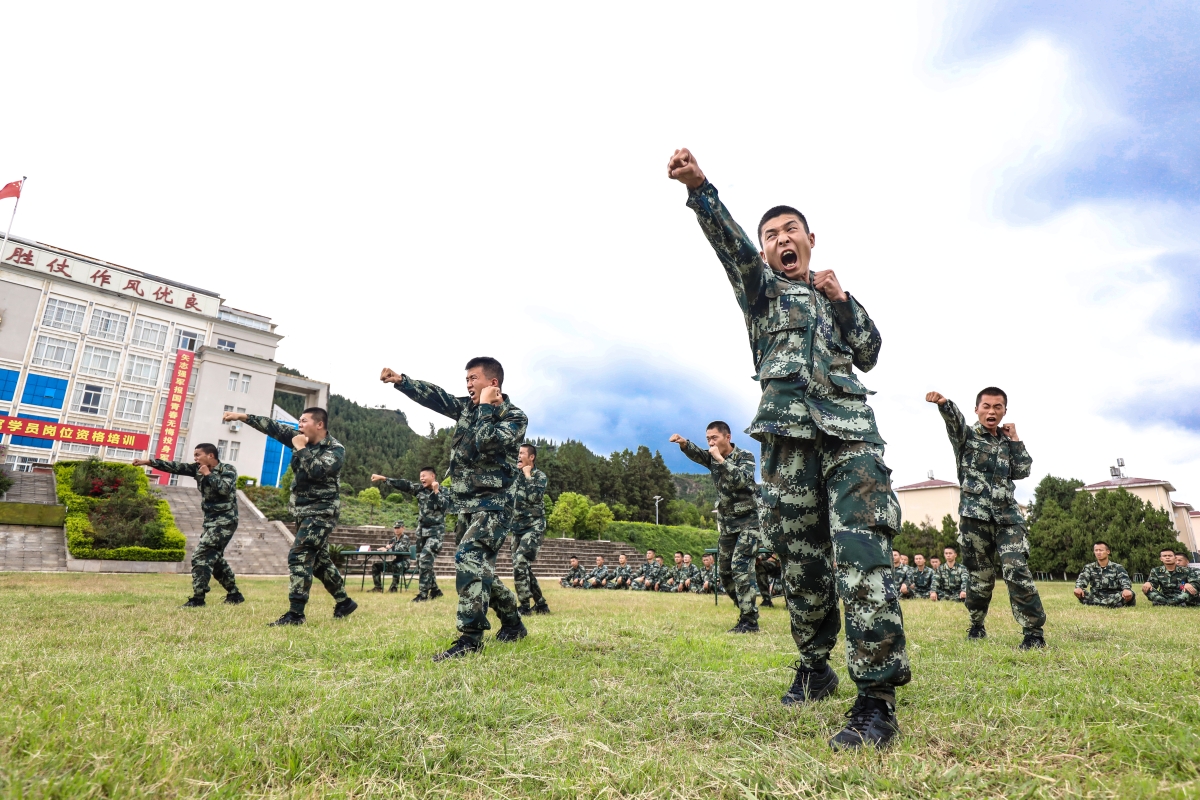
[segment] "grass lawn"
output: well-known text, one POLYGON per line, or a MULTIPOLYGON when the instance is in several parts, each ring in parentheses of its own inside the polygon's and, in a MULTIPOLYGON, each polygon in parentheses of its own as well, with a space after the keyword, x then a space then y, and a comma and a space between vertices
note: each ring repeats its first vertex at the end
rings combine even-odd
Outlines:
POLYGON ((264 625, 286 610, 284 579, 243 579, 244 606, 211 605, 194 611, 177 608, 190 592, 186 577, 11 573, 0 575, 0 795, 7 797, 312 797, 827 797, 1200 797, 1200 610, 1137 608, 1121 612, 1080 607, 1062 582, 1041 587, 1050 620, 1047 651, 1024 654, 1001 587, 985 643, 965 642, 966 613, 960 604, 912 601, 904 604, 915 679, 898 696, 903 739, 888 753, 833 754, 826 745, 854 698, 843 656, 833 661, 843 681, 837 698, 806 709, 784 709, 778 699, 791 681, 794 650, 783 608, 763 610, 763 633, 753 637, 725 634, 736 616, 729 602, 700 597, 550 590, 553 616, 529 619, 529 638, 456 663, 433 665, 429 657, 453 638, 451 598, 413 606, 410 593, 374 595, 353 591, 361 609, 347 621, 331 620, 332 600, 316 583, 306 627, 270 630, 264 625))

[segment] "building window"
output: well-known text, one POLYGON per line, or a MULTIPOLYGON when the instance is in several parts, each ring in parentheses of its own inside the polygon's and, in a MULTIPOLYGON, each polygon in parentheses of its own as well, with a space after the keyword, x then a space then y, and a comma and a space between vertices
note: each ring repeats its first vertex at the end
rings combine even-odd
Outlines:
POLYGON ((128 320, 128 316, 96 307, 93 312, 88 335, 111 341, 123 341, 126 335, 128 320))
POLYGON ((193 332, 181 329, 177 329, 174 350, 182 349, 191 351, 195 350, 200 337, 198 333, 193 332))
POLYGON ((146 386, 155 386, 158 380, 161 364, 160 360, 132 354, 127 357, 123 380, 146 386))
POLYGON ((111 379, 117 376, 121 351, 86 344, 79 366, 79 373, 102 378, 111 379))
POLYGON ((228 456, 227 460, 231 462, 236 461, 238 457, 240 449, 240 442, 236 441, 230 441, 228 448, 228 456))
POLYGON ((31 363, 34 365, 63 370, 70 370, 73 364, 77 344, 76 340, 67 340, 45 335, 39 335, 35 347, 35 352, 31 363))
POLYGON ((265 331, 269 331, 271 327, 269 320, 265 318, 256 318, 243 314, 236 313, 225 309, 219 309, 219 319, 232 322, 249 327, 265 331))
POLYGON ((249 374, 242 374, 241 379, 241 393, 248 393, 250 388, 251 378, 252 376, 249 374))
POLYGON ((120 390, 114 416, 119 419, 144 423, 149 421, 152 408, 153 396, 150 394, 127 390, 120 390))
MULTIPOLYGON (((168 390, 171 386, 175 371, 175 359, 171 358, 166 361, 166 366, 162 388, 168 390)), ((197 373, 197 369, 193 367, 189 375, 186 393, 190 394, 193 393, 195 380, 197 373)))
POLYGON ((71 442, 63 442, 60 446, 60 453, 67 453, 88 456, 99 455, 100 447, 96 445, 88 445, 71 442))
POLYGON ((189 400, 185 402, 181 422, 181 428, 188 428, 190 423, 190 418, 193 405, 192 401, 189 400))
POLYGON ((236 344, 234 341, 218 338, 216 345, 217 349, 235 353, 236 344))
POLYGON ((139 318, 135 321, 135 325, 131 343, 133 345, 161 351, 165 346, 168 330, 168 326, 164 323, 159 323, 139 318))
POLYGON ((21 399, 21 403, 54 408, 63 408, 68 380, 30 373, 27 376, 21 399))
POLYGON ((228 382, 228 390, 235 391, 237 387, 240 377, 240 373, 236 372, 230 372, 228 382))
POLYGON ((71 402, 70 411, 100 416, 107 416, 111 400, 112 389, 108 387, 89 384, 77 384, 71 402))
POLYGON ((28 473, 32 471, 34 464, 49 463, 49 459, 43 457, 27 456, 12 454, 8 454, 5 459, 5 463, 12 471, 28 473))
POLYGON ((9 401, 13 400, 20 373, 18 370, 12 370, 0 369, 0 400, 9 401))
MULTIPOLYGON (((10 437, 10 444, 14 446, 22 446, 43 449, 51 449, 54 444, 54 440, 14 435, 10 437)), ((55 417, 49 417, 21 414, 17 414, 18 419, 34 420, 57 423, 58 419, 55 417)))
MULTIPOLYGON (((144 453, 142 451, 129 448, 110 447, 106 447, 106 453, 109 458, 114 458, 124 460, 131 460, 144 453)), ((143 430, 132 429, 114 426, 114 430, 132 433, 144 433, 143 430)))
POLYGON ((86 311, 86 306, 51 297, 47 302, 41 325, 77 333, 81 332, 86 311))
POLYGON ((217 443, 218 455, 218 459, 221 461, 226 461, 226 454, 229 444, 227 440, 219 439, 217 443))

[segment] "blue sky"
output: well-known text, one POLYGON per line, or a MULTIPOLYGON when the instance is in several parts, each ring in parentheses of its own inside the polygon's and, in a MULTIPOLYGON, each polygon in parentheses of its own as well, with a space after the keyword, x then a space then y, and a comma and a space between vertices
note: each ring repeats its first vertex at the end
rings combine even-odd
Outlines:
POLYGON ((280 13, 286 6, 217 3, 201 18, 174 9, 77 5, 69 14, 27 3, 5 19, 14 32, 4 90, 12 124, 0 136, 0 180, 31 175, 13 232, 218 291, 234 306, 273 316, 286 336, 279 358, 362 403, 402 408, 419 431, 436 419, 376 381, 383 365, 456 388, 468 358, 489 353, 506 363, 509 393, 531 415, 531 435, 580 439, 600 454, 643 444, 662 449, 673 469, 691 468, 665 440, 674 431, 696 439, 713 417, 742 429, 754 414, 758 393, 740 313, 678 187, 664 177, 671 150, 689 146, 744 225, 778 202, 804 209, 818 237, 813 266, 833 269, 878 322, 885 342, 879 367, 865 376, 899 484, 954 472, 941 423, 922 395, 935 388, 967 405, 982 385, 1001 384, 1035 461, 1034 471, 1101 481, 1116 457, 1125 457, 1130 473, 1172 480, 1180 498, 1200 504, 1200 323, 1197 319, 1200 242, 1197 10, 1194 4, 1042 3, 842 5, 799 3, 606 4, 602 7, 353 6, 333 14, 280 13))

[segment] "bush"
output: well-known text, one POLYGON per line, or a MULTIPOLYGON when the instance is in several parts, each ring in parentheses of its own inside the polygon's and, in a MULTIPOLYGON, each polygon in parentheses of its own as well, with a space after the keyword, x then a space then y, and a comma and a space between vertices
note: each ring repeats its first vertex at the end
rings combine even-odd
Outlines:
POLYGON ((66 531, 68 550, 74 558, 146 561, 181 561, 185 556, 186 539, 176 525, 167 502, 151 494, 147 477, 141 469, 131 465, 108 463, 93 459, 85 462, 59 462, 54 468, 59 500, 67 506, 66 531), (75 490, 76 485, 88 493, 82 494, 75 490))
POLYGON ((629 543, 644 551, 651 548, 664 555, 664 560, 669 563, 671 554, 677 550, 690 554, 697 560, 702 556, 705 550, 717 546, 718 535, 716 531, 686 526, 666 526, 640 522, 612 522, 604 529, 603 536, 612 541, 629 543))
POLYGON ((586 496, 571 492, 564 492, 557 498, 553 509, 547 520, 548 531, 562 537, 587 538, 586 526, 587 519, 591 504, 586 496))
POLYGON ((258 479, 252 476, 239 475, 236 482, 236 488, 243 491, 249 486, 253 487, 258 485, 258 479))

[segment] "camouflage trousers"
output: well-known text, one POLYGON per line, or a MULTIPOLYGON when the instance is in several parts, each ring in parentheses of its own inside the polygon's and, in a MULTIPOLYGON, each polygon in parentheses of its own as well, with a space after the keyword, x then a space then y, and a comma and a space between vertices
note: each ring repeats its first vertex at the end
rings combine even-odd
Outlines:
POLYGON ((783 588, 779 586, 781 575, 781 570, 777 561, 772 563, 765 559, 756 559, 755 566, 755 576, 759 594, 764 597, 770 597, 781 593, 783 588))
POLYGON ((530 528, 513 532, 512 553, 514 584, 518 600, 521 605, 527 605, 531 600, 538 606, 545 604, 537 579, 532 570, 532 563, 536 561, 537 556, 544 539, 546 523, 544 518, 536 520, 530 528))
POLYGON ((419 594, 428 597, 433 591, 438 589, 435 572, 435 561, 443 546, 444 528, 421 528, 418 532, 418 568, 419 572, 418 587, 419 594))
POLYGON ((972 625, 983 625, 988 612, 996 579, 997 564, 1008 591, 1013 617, 1025 634, 1041 633, 1047 618, 1028 564, 1029 545, 1025 526, 1002 524, 966 517, 961 517, 958 539, 964 563, 970 574, 965 603, 972 625))
POLYGON ((224 556, 224 551, 236 531, 238 522, 236 517, 231 520, 224 518, 212 521, 204 520, 203 531, 191 560, 193 591, 193 597, 203 598, 209 590, 210 579, 214 578, 230 594, 238 592, 234 573, 224 556))
POLYGON ((457 628, 464 638, 474 643, 482 642, 483 632, 491 628, 487 618, 487 612, 490 605, 503 624, 517 625, 520 621, 515 594, 501 583, 495 572, 495 564, 498 552, 509 531, 511 511, 488 510, 459 514, 458 523, 462 532, 461 541, 455 555, 458 602, 457 613, 457 628))
POLYGON ((882 445, 846 441, 819 433, 814 440, 770 435, 762 445, 764 527, 773 551, 782 559, 781 571, 792 634, 803 666, 819 669, 827 662, 840 630, 838 598, 845 607, 846 643, 849 672, 860 693, 895 703, 895 688, 910 682, 911 676, 901 609, 892 573, 891 538, 899 527, 899 507, 890 485, 890 471, 884 466, 882 445))
POLYGON ((399 586, 403 569, 402 562, 398 560, 393 560, 386 563, 382 561, 378 561, 372 564, 372 574, 373 584, 376 589, 383 589, 382 575, 386 573, 391 574, 393 578, 391 586, 394 590, 399 586))
POLYGON ((754 569, 758 550, 761 541, 757 513, 745 517, 724 521, 718 540, 718 572, 725 594, 735 601, 742 618, 757 622, 758 610, 755 600, 759 594, 754 569))
POLYGON ((1107 591, 1105 592, 1086 592, 1083 598, 1079 598, 1080 603, 1086 605, 1098 606, 1112 608, 1119 608, 1127 606, 1132 606, 1136 604, 1136 595, 1127 603, 1122 596, 1120 591, 1107 591))
POLYGON ((336 517, 311 516, 300 518, 296 536, 288 555, 289 585, 289 599, 293 613, 303 614, 308 600, 314 575, 338 603, 347 598, 343 578, 328 554, 328 538, 336 523, 336 517))
POLYGON ((1200 596, 1191 595, 1181 590, 1176 594, 1167 594, 1153 589, 1146 594, 1148 599, 1154 606, 1179 606, 1200 605, 1200 596))

